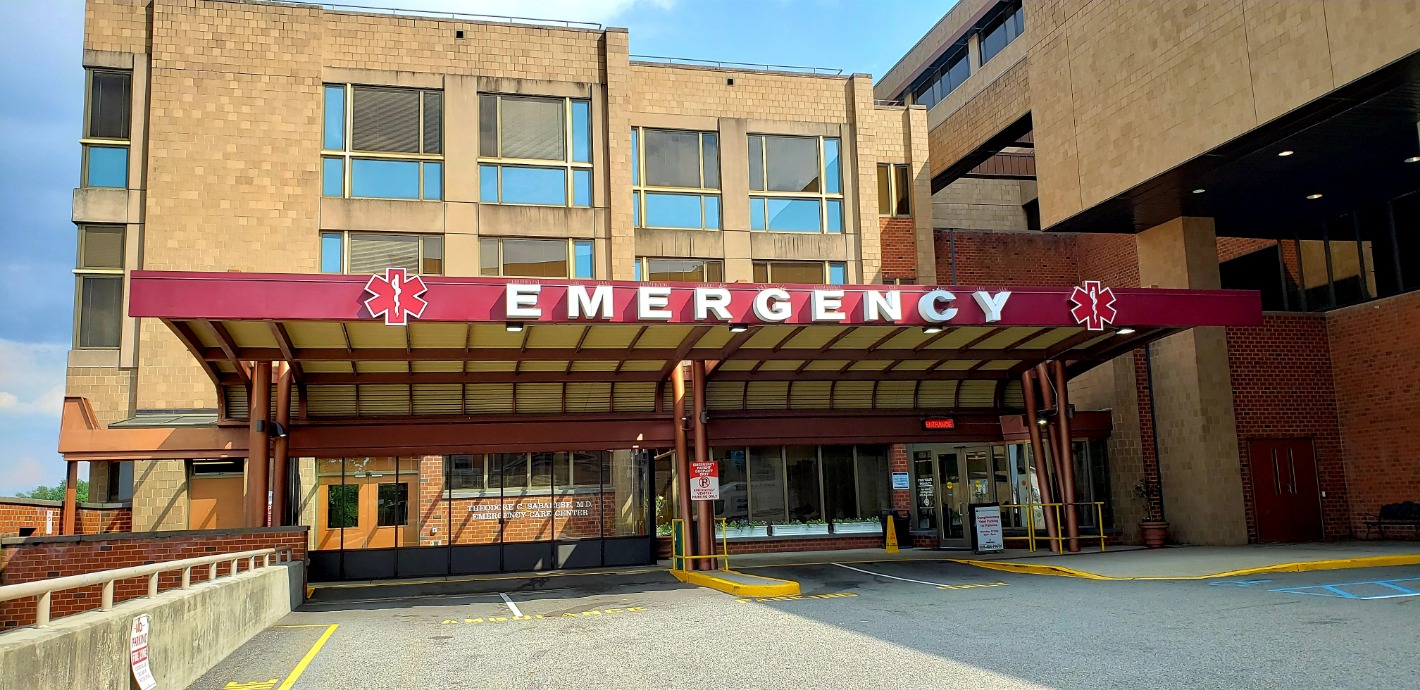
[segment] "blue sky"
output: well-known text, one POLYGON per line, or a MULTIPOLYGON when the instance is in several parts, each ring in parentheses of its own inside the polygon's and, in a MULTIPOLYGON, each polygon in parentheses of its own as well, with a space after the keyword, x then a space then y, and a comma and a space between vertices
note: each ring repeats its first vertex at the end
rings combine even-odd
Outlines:
MULTIPOLYGON (((5 307, 0 313, 0 495, 60 481, 65 470, 56 451, 66 352, 71 339, 75 229, 70 221, 72 192, 78 181, 83 89, 81 61, 83 0, 5 0, 0 3, 0 261, 5 307)), ((629 28, 632 54, 840 68, 846 73, 884 74, 956 0, 729 0, 720 2, 680 0, 540 0, 534 3, 497 0, 352 0, 353 4, 418 9, 573 19, 629 28)))

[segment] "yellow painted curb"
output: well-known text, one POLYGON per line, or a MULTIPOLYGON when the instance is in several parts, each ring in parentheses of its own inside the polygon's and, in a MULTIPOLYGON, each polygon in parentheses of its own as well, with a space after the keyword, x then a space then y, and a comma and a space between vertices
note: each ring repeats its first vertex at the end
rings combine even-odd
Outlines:
POLYGON ((743 597, 760 597, 795 596, 800 594, 800 587, 797 582, 743 574, 733 571, 691 571, 671 569, 670 573, 680 581, 743 597), (717 575, 726 572, 739 576, 760 581, 752 584, 734 581, 717 575))
POLYGON ((1146 576, 1122 577, 1101 575, 1062 566, 1025 563, 1010 561, 997 561, 962 559, 952 559, 952 562, 995 570, 1027 574, 1059 576, 1108 581, 1163 580, 1199 580, 1269 573, 1292 572, 1412 565, 1420 565, 1420 554, 1350 558, 1296 562, 1249 568, 1204 575, 1170 576, 1146 576))

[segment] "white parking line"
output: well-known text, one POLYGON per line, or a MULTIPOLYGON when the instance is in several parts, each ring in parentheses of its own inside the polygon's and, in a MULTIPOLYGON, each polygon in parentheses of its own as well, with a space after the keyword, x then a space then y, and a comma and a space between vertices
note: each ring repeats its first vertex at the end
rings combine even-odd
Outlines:
POLYGON ((945 587, 950 585, 894 576, 870 571, 854 567, 839 563, 834 563, 833 565, 873 576, 914 583, 938 587, 945 587))
POLYGON ((499 593, 499 595, 507 605, 514 616, 520 617, 523 615, 518 608, 506 593, 499 593))

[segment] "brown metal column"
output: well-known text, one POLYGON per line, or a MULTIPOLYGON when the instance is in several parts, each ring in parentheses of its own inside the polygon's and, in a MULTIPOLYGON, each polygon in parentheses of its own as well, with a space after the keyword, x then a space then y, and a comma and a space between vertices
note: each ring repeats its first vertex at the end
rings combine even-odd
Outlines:
POLYGON ((683 543, 684 555, 694 555, 696 551, 688 531, 691 518, 691 508, 689 496, 689 463, 685 424, 686 413, 684 369, 681 362, 677 362, 672 371, 671 377, 673 400, 675 459, 675 472, 677 503, 677 515, 683 522, 687 529, 683 543))
POLYGON ((1070 552, 1079 552, 1079 522, 1077 513, 1073 450, 1069 414, 1069 402, 1066 376, 1063 362, 1055 361, 1052 366, 1057 391, 1056 402, 1059 433, 1060 457, 1065 467, 1061 479, 1061 483, 1065 506, 1070 552))
POLYGON ((245 524, 249 527, 260 527, 266 525, 269 451, 269 442, 266 428, 270 419, 271 375, 272 371, 271 362, 255 362, 251 369, 251 382, 249 390, 249 432, 248 443, 249 455, 246 468, 245 524))
POLYGON ((68 461, 61 520, 61 526, 60 535, 71 535, 75 533, 77 506, 78 461, 68 461))
MULTIPOLYGON (((1041 503, 1053 503, 1046 457, 1039 422, 1038 408, 1033 372, 1028 370, 1022 373, 1022 383, 1026 417, 1032 451, 1034 471, 1041 503)), ((1042 507, 1048 537, 1053 538, 1049 543, 1052 551, 1058 551, 1058 544, 1053 540, 1058 535, 1052 508, 1042 507)))
MULTIPOLYGON (((1049 447, 1052 461, 1055 497, 1057 502, 1066 503, 1065 492, 1065 480, 1072 472, 1068 459, 1068 453, 1061 454, 1059 418, 1062 414, 1056 394, 1051 363, 1043 362, 1036 367, 1035 377, 1039 385, 1042 406, 1053 411, 1054 420, 1047 424, 1045 444, 1049 447)), ((1058 533, 1062 536, 1067 536, 1071 533, 1069 525, 1068 512, 1063 511, 1061 524, 1057 525, 1058 533)))
MULTIPOLYGON (((706 410, 705 394, 706 372, 704 361, 692 361, 691 366, 693 382, 693 426, 695 438, 694 456, 697 462, 708 462, 708 436, 705 422, 706 410)), ((695 506, 698 526, 697 532, 699 545, 698 549, 701 556, 714 553, 714 531, 713 508, 711 501, 697 501, 695 506)), ((714 569, 715 563, 709 559, 700 561, 702 569, 714 569)))
MULTIPOLYGON (((287 489, 289 482, 288 451, 290 439, 284 435, 275 439, 272 460, 273 471, 271 481, 272 495, 271 522, 272 526, 281 526, 285 524, 287 489)), ((289 363, 283 361, 279 366, 277 378, 277 392, 275 410, 275 421, 288 435, 290 418, 290 398, 292 379, 292 371, 289 363)))

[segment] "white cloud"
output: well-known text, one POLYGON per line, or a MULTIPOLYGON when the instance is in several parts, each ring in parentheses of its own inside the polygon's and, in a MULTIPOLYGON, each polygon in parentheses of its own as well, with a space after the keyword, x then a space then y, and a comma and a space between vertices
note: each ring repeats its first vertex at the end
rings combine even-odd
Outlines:
POLYGON ((37 415, 58 418, 62 407, 68 346, 54 343, 30 343, 0 339, 0 361, 6 364, 0 371, 0 416, 37 415))
POLYGON ((646 6, 666 10, 674 6, 676 0, 540 0, 536 2, 510 2, 506 0, 380 0, 376 2, 354 3, 381 7, 432 12, 524 17, 531 18, 593 22, 605 24, 638 6, 646 6))

